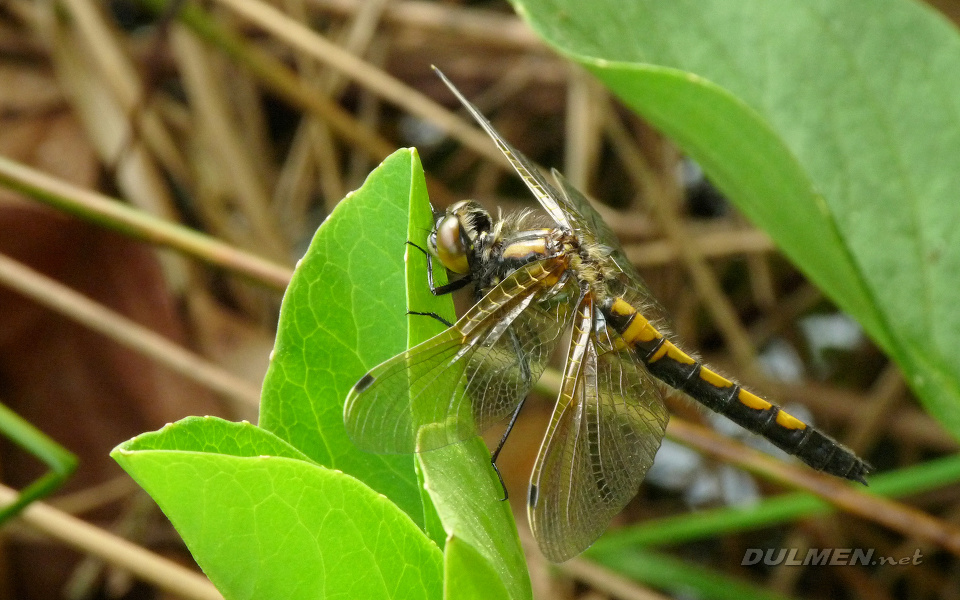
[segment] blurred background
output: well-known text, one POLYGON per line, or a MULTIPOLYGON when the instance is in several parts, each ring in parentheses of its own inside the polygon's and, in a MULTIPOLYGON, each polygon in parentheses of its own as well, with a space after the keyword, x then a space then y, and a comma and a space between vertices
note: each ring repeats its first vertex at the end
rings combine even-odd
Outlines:
MULTIPOLYGON (((956 451, 956 443, 920 409, 892 363, 775 249, 767 235, 752 228, 671 143, 611 98, 598 83, 545 47, 504 2, 393 0, 285 0, 273 6, 324 37, 311 39, 248 2, 150 8, 151 1, 7 0, 0 4, 0 331, 0 401, 79 457, 80 468, 50 504, 187 566, 193 560, 159 510, 107 455, 118 443, 191 414, 257 421, 256 402, 272 345, 284 281, 331 209, 396 147, 418 148, 436 210, 466 196, 507 211, 532 205, 525 187, 493 158, 496 149, 471 127, 429 65, 437 64, 513 144, 541 165, 557 168, 596 201, 655 295, 674 319, 674 331, 681 343, 718 368, 778 400, 790 411, 829 432, 885 470, 956 451), (222 240, 224 247, 197 241, 201 261, 151 243, 166 239, 165 221, 179 223, 222 240), (143 225, 119 226, 85 203, 83 189, 120 199, 143 214, 143 225), (717 293, 704 294, 690 283, 692 265, 684 248, 691 248, 717 293), (45 191, 75 200, 68 211, 37 200, 45 191), (748 341, 749 352, 731 346, 730 336, 748 341), (732 320, 716 321, 724 306, 734 307, 732 320), (186 28, 174 18, 179 13, 197 20, 186 28)), ((859 541, 885 555, 906 556, 923 547, 924 564, 873 580, 858 567, 818 569, 740 566, 745 548, 839 546, 854 518, 835 516, 678 546, 676 553, 790 597, 960 597, 960 571, 956 557, 858 521, 859 541)), ((164 598, 167 593, 22 522, 5 528, 0 563, 0 598, 164 598)), ((614 525, 712 507, 748 504, 779 487, 667 440, 641 492, 614 525)), ((534 395, 499 461, 522 527, 527 480, 553 400, 547 393, 534 395)), ((551 572, 533 550, 529 558, 538 598, 653 597, 633 583, 614 595, 604 583, 619 579, 576 563, 551 572)), ((5 440, 0 454, 3 483, 18 490, 44 472, 41 463, 5 440)), ((679 399, 670 405, 675 414, 756 445, 757 439, 679 399)), ((957 486, 910 499, 910 504, 955 522, 957 486)), ((960 18, 960 3, 943 1, 936 8, 951 18, 960 18)))

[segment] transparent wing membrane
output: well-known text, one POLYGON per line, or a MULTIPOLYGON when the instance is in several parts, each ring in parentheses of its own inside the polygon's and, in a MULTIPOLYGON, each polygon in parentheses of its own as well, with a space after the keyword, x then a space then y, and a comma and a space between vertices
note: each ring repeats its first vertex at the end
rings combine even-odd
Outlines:
POLYGON ((566 327, 573 300, 563 284, 546 293, 543 280, 552 274, 536 262, 513 273, 492 290, 451 328, 373 369, 351 391, 345 403, 345 422, 349 435, 360 448, 377 452, 400 453, 430 450, 474 436, 509 415, 543 372, 548 358, 566 327))
POLYGON ((492 139, 545 210, 556 223, 563 227, 572 230, 571 223, 567 220, 567 215, 557 202, 559 195, 555 189, 548 183, 534 163, 510 144, 494 129, 492 125, 474 105, 468 101, 440 70, 433 67, 436 73, 473 117, 492 139))
POLYGON ((611 352, 599 353, 595 339, 593 305, 589 297, 581 304, 574 322, 574 333, 567 359, 560 396, 535 465, 531 481, 531 495, 528 510, 532 530, 545 556, 551 560, 561 562, 579 554, 597 539, 612 519, 636 493, 657 452, 667 424, 668 415, 660 389, 632 356, 611 352))

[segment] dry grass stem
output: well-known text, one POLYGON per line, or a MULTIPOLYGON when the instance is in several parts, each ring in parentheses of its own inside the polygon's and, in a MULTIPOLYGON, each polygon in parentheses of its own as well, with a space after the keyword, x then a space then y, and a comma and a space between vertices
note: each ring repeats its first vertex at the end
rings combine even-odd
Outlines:
POLYGON ((222 395, 227 398, 245 405, 255 407, 259 404, 260 393, 258 384, 240 379, 224 371, 200 356, 188 351, 122 315, 114 312, 61 284, 34 271, 4 255, 0 255, 0 283, 130 348, 143 354, 222 395))
MULTIPOLYGON (((42 503, 36 502, 27 507, 18 520, 27 526, 86 554, 99 557, 110 564, 122 567, 163 590, 188 600, 222 600, 222 596, 205 577, 172 561, 150 552, 139 546, 42 503)), ((17 493, 9 488, 0 485, 0 503, 6 505, 14 501, 17 493)))

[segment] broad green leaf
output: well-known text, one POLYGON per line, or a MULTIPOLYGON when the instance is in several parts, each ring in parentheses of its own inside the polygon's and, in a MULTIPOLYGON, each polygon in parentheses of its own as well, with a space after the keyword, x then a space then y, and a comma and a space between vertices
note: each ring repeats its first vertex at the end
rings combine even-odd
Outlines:
POLYGON ((442 592, 442 556, 435 544, 426 538, 410 517, 389 500, 352 477, 316 464, 278 437, 248 423, 231 423, 219 419, 191 417, 153 433, 144 434, 115 448, 111 456, 160 504, 207 575, 228 600, 251 598, 313 599, 334 597, 355 598, 438 598, 442 592))
MULTIPOLYGON (((261 417, 266 429, 197 416, 118 446, 112 455, 161 505, 211 579, 230 598, 308 598, 327 597, 438 598, 442 593, 442 556, 437 546, 421 532, 425 509, 434 524, 438 520, 427 496, 422 503, 411 457, 385 457, 359 452, 346 437, 342 420, 342 401, 350 387, 367 369, 407 346, 406 293, 403 259, 411 206, 417 217, 418 231, 430 231, 430 216, 422 170, 415 152, 403 149, 390 157, 369 178, 364 187, 342 203, 320 229, 285 296, 277 342, 263 396, 261 417), (362 482, 329 466, 351 470, 362 482)), ((428 292, 421 310, 441 313, 452 310, 428 292)), ((422 324, 411 322, 411 335, 424 335, 433 325, 421 318, 422 324)), ((418 273, 426 271, 422 252, 418 273)))
MULTIPOLYGON (((433 312, 451 321, 454 317, 450 298, 437 298, 430 292, 426 276, 427 262, 424 253, 405 243, 409 240, 424 248, 433 223, 423 173, 414 151, 400 151, 383 163, 362 188, 348 197, 323 224, 296 273, 284 300, 277 346, 265 386, 261 425, 279 432, 317 461, 328 460, 390 497, 419 521, 439 544, 443 542, 449 532, 471 540, 477 537, 473 528, 459 526, 457 518, 466 523, 496 523, 498 530, 516 533, 509 510, 500 510, 488 519, 434 512, 430 501, 449 503, 442 494, 457 496, 477 488, 474 482, 490 471, 489 454, 481 442, 457 445, 455 449, 428 453, 431 458, 423 463, 429 478, 430 464, 441 476, 443 492, 422 496, 423 512, 412 512, 404 489, 397 489, 396 472, 381 466, 387 461, 400 461, 403 467, 412 466, 411 456, 383 457, 358 451, 344 433, 341 404, 348 391, 368 369, 444 329, 442 323, 422 315, 406 315, 407 311, 433 312), (308 385, 292 385, 290 373, 327 374, 312 400, 308 385), (319 428, 325 445, 319 446, 311 431, 319 428), (314 365, 332 365, 329 372, 314 365), (464 469, 467 462, 480 468, 464 469), (463 453, 470 453, 471 461, 465 461, 463 453), (305 432, 297 429, 310 422, 305 432)), ((513 579, 527 576, 518 544, 505 558, 497 554, 487 557, 498 566, 482 565, 513 579)), ((483 490, 494 503, 500 491, 483 490)), ((443 283, 443 273, 438 268, 436 284, 443 283)))
POLYGON ((132 452, 144 450, 168 450, 209 453, 244 457, 271 456, 283 457, 306 461, 311 461, 307 456, 278 437, 247 422, 236 423, 210 416, 203 417, 191 416, 172 424, 168 424, 158 431, 142 434, 118 446, 115 451, 132 452))
POLYGON ((912 386, 934 416, 960 438, 960 314, 954 299, 960 280, 960 203, 954 198, 960 186, 960 129, 956 126, 960 97, 960 40, 954 27, 928 7, 906 0, 815 0, 787 3, 752 0, 592 2, 589 11, 573 0, 514 0, 515 7, 548 42, 585 66, 633 108, 668 135, 702 165, 713 181, 803 269, 836 303, 859 320, 871 336, 900 363, 912 386))
POLYGON ((446 542, 444 553, 445 565, 444 600, 469 600, 475 598, 481 600, 494 600, 498 598, 510 598, 500 579, 498 574, 475 548, 459 538, 452 536, 446 542))
MULTIPOLYGON (((407 244, 404 257, 406 296, 406 311, 431 312, 452 323, 456 318, 453 303, 450 295, 437 297, 430 290, 427 275, 427 257, 423 252, 407 244)), ((411 165, 411 188, 409 198, 409 215, 405 239, 425 250, 427 246, 427 238, 434 225, 434 212, 428 200, 425 180, 419 160, 411 165)), ((447 327, 437 320, 423 315, 407 315, 408 347, 412 347, 443 331, 447 327)), ((447 282, 445 269, 438 262, 434 274, 435 284, 439 286, 447 282)))
MULTIPOLYGON (((393 500, 423 526, 423 509, 411 455, 390 456, 365 453, 354 447, 343 427, 343 401, 351 387, 372 367, 407 348, 407 288, 404 272, 409 206, 429 207, 423 174, 416 152, 409 149, 395 152, 376 169, 360 189, 348 195, 320 227, 304 258, 300 261, 282 303, 276 343, 262 392, 260 426, 279 435, 318 463, 353 475, 393 500)), ((428 291, 418 299, 422 311, 442 311, 441 304, 428 291)), ((426 265, 421 252, 410 253, 411 264, 426 265)), ((417 316, 416 327, 431 327, 429 318, 417 316)), ((418 267, 422 278, 426 266, 418 267)))

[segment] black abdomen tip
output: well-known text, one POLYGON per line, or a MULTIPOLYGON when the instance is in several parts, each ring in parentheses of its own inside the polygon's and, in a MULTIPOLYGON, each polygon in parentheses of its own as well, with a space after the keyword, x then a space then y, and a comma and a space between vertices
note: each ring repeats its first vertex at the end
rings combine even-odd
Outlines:
POLYGON ((866 475, 873 471, 873 466, 861 459, 857 458, 855 464, 850 467, 846 474, 842 475, 844 478, 861 483, 865 486, 869 485, 865 478, 866 475))

